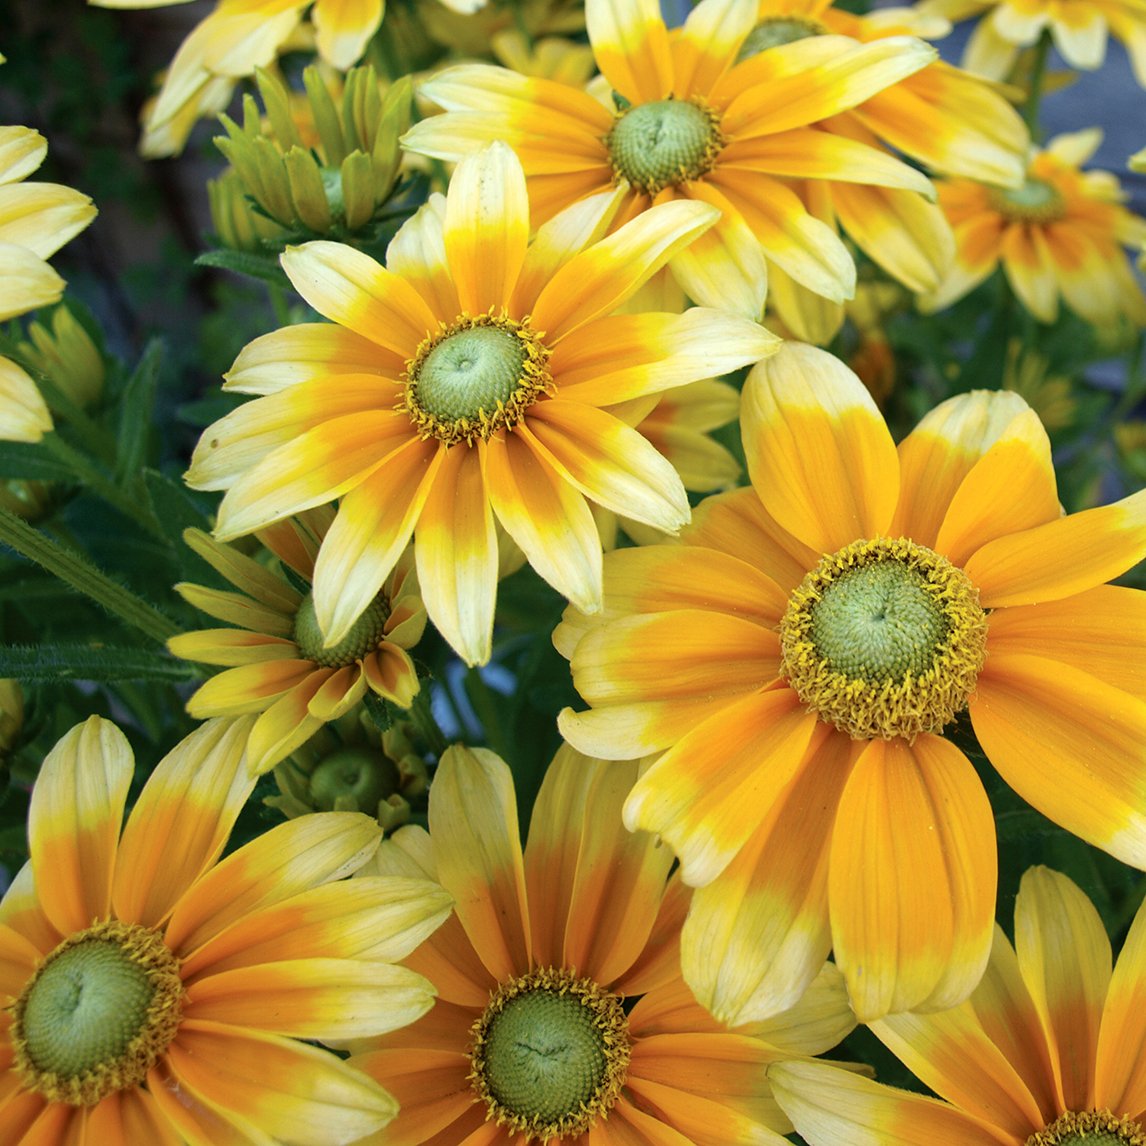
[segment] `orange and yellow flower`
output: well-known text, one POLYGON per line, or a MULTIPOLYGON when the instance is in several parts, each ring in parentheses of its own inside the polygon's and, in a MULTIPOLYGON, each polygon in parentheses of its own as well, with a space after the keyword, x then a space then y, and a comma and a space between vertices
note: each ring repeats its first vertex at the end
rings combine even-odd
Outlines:
MULTIPOLYGON (((24 181, 44 161, 48 147, 41 134, 24 126, 0 126, 0 323, 61 299, 65 283, 46 260, 90 223, 97 213, 89 197, 74 189, 56 184, 24 181)), ((53 426, 51 414, 35 382, 21 366, 0 355, 0 440, 39 441, 53 426)))
POLYGON ((742 0, 701 0, 679 31, 668 32, 656 0, 588 0, 585 18, 597 65, 614 92, 615 112, 578 87, 485 65, 463 65, 434 76, 420 91, 447 111, 416 124, 403 141, 410 149, 452 161, 498 138, 517 150, 526 173, 535 224, 592 194, 616 187, 625 195, 617 223, 637 217, 653 205, 680 199, 710 204, 720 212, 715 226, 669 262, 674 275, 694 301, 758 319, 768 290, 765 257, 808 290, 840 303, 854 291, 855 263, 833 228, 811 214, 788 180, 833 180, 932 195, 928 179, 882 149, 847 136, 813 129, 817 122, 844 112, 932 62, 936 51, 914 37, 890 37, 868 44, 829 34, 786 44, 738 62, 738 54, 755 21, 753 5, 742 0))
POLYGON ((1070 66, 1081 70, 1096 70, 1103 65, 1110 33, 1123 42, 1139 84, 1146 88, 1146 9, 1139 0, 924 0, 919 10, 957 21, 982 16, 968 41, 962 65, 974 72, 996 79, 1005 79, 1012 71, 1021 50, 1035 44, 1045 30, 1049 32, 1056 49, 1070 66))
POLYGON ((420 688, 417 671, 407 651, 421 639, 426 619, 409 550, 401 554, 377 594, 345 637, 334 646, 325 646, 316 622, 313 594, 300 591, 280 570, 290 568, 305 583, 312 582, 316 555, 333 513, 319 508, 261 531, 258 537, 281 565, 278 572, 195 529, 185 532, 186 544, 243 593, 239 594, 184 582, 175 587, 187 601, 214 617, 241 627, 203 630, 176 635, 167 642, 171 652, 185 659, 227 667, 200 687, 187 703, 188 712, 197 718, 259 713, 251 732, 248 753, 252 768, 261 773, 282 761, 325 724, 342 716, 362 700, 367 691, 402 708, 409 708, 420 688))
POLYGON ((1146 694, 1134 651, 1146 636, 1146 593, 1103 584, 1146 556, 1146 491, 1109 506, 1062 516, 1046 432, 1023 400, 1009 391, 965 394, 941 404, 896 448, 870 394, 836 358, 807 346, 788 343, 751 373, 742 400, 742 427, 752 487, 706 498, 682 542, 608 554, 604 610, 591 618, 569 609, 554 638, 590 711, 561 713, 562 732, 579 750, 618 760, 661 754, 642 774, 626 804, 626 824, 658 834, 678 853, 685 881, 698 888, 684 934, 684 971, 698 998, 728 1023, 761 1017, 796 999, 832 946, 859 1019, 954 1006, 976 986, 987 962, 996 889, 995 826, 983 786, 965 754, 942 734, 966 711, 984 752, 1011 788, 1053 820, 1131 865, 1146 868, 1146 694))
POLYGON ((396 1103, 378 1084, 312 1042, 378 1035, 419 1018, 432 1005, 433 988, 422 976, 395 965, 449 914, 449 897, 432 882, 381 877, 336 883, 371 858, 382 834, 375 821, 356 813, 319 813, 280 825, 217 862, 255 781, 243 753, 249 721, 212 721, 183 741, 156 767, 119 835, 134 768, 129 743, 113 723, 94 717, 71 730, 47 756, 32 794, 29 818, 29 859, 0 903, 0 1078, 0 1140, 15 1146, 56 1146, 84 1142, 110 1146, 238 1146, 275 1140, 330 1146, 370 1133, 394 1117, 396 1103))
POLYGON ((768 1072, 777 1097, 810 1146, 910 1146, 923 1142, 981 1146, 1138 1146, 1146 1140, 1146 908, 1139 909, 1113 971, 1111 945, 1097 910, 1072 880, 1043 866, 1024 873, 1015 906, 1015 946, 998 927, 984 983, 961 1006, 941 1014, 892 1017, 872 1025, 872 1030, 942 1101, 889 1087, 821 1063, 782 1063, 768 1072))
POLYGON ((1117 177, 1102 170, 1080 170, 1101 142, 1102 132, 1096 129, 1055 137, 1044 150, 1034 150, 1023 186, 1012 190, 988 187, 970 180, 945 180, 939 187, 940 204, 954 228, 958 251, 950 276, 924 304, 932 311, 956 301, 984 281, 1000 264, 1012 289, 1027 309, 1042 322, 1051 323, 1057 318, 1060 299, 1090 323, 1103 327, 1122 318, 1138 326, 1146 325, 1146 298, 1136 279, 1124 246, 1139 250, 1146 241, 1146 220, 1127 210, 1117 177))
POLYGON ((721 1026, 694 1001, 679 972, 679 933, 689 894, 669 873, 673 856, 649 834, 624 832, 620 809, 637 771, 560 749, 542 784, 523 854, 510 769, 491 752, 454 747, 445 753, 430 793, 430 832, 406 826, 382 845, 370 870, 416 877, 434 873, 455 896, 457 914, 406 961, 434 983, 440 995, 433 1010, 408 1030, 354 1045, 351 1061, 397 1096, 401 1114, 384 1132, 389 1146, 449 1146, 464 1142, 524 1146, 528 1141, 596 1146, 625 1143, 665 1146, 782 1143, 792 1126, 777 1108, 765 1076, 770 1063, 819 1053, 836 1044, 854 1025, 837 970, 826 964, 808 993, 783 1016, 733 1032, 721 1026))
POLYGON ((719 212, 706 203, 680 202, 662 204, 601 239, 619 197, 599 195, 551 221, 531 242, 525 178, 512 150, 499 143, 459 164, 446 197, 434 196, 390 243, 387 269, 353 248, 321 241, 287 251, 282 264, 301 295, 333 324, 291 326, 258 339, 239 358, 228 385, 263 395, 207 429, 194 455, 187 481, 201 489, 225 489, 215 535, 225 539, 252 532, 302 509, 340 500, 315 562, 313 600, 327 648, 346 639, 413 535, 421 593, 431 621, 468 663, 483 663, 490 657, 499 565, 494 516, 543 578, 588 612, 601 605, 601 543, 586 499, 672 534, 690 517, 685 491, 673 467, 638 433, 604 408, 741 367, 772 351, 779 340, 753 322, 703 308, 676 314, 611 314, 674 254, 711 226, 719 212))

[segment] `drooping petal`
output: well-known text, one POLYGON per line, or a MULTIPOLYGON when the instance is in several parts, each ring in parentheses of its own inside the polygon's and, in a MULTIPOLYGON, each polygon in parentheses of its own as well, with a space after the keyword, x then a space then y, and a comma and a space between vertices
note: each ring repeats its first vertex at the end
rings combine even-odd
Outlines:
POLYGON ((304 677, 260 712, 251 731, 248 747, 248 758, 251 769, 257 774, 265 773, 310 739, 322 725, 323 721, 310 713, 309 706, 312 699, 334 675, 333 670, 317 669, 304 677))
POLYGON ((187 702, 188 712, 199 719, 216 716, 237 716, 263 711, 275 699, 302 683, 319 670, 312 661, 299 659, 277 659, 238 666, 224 671, 206 681, 187 702))
POLYGON ((1146 868, 1146 703, 1074 666, 1028 654, 990 654, 978 681, 978 694, 969 707, 973 727, 986 755, 1005 781, 1028 802, 1068 830, 1137 868, 1146 868))
POLYGON ((886 534, 898 497, 898 462, 893 441, 869 392, 852 372, 826 351, 786 342, 776 354, 760 363, 750 374, 743 393, 742 422, 745 450, 753 484, 766 510, 789 532, 816 551, 828 554, 858 539, 886 534))
POLYGON ((0 279, 0 321, 4 321, 57 301, 62 297, 65 284, 63 279, 41 258, 21 245, 7 243, 0 245, 0 264, 3 268, 3 275, 0 279))
POLYGON ((434 841, 440 882, 454 896, 457 914, 479 956, 496 982, 524 973, 530 964, 531 943, 525 879, 512 777, 507 766, 492 751, 455 746, 444 753, 435 778, 429 813, 431 836, 434 841))
POLYGON ((96 214, 96 209, 87 195, 63 185, 39 182, 0 185, 0 244, 14 244, 31 251, 40 258, 47 259, 72 238, 88 226, 96 214))
POLYGON ((244 755, 251 719, 209 721, 178 744, 156 767, 140 795, 127 822, 120 845, 113 888, 113 902, 117 918, 151 927, 159 925, 187 889, 219 858, 235 822, 255 784, 256 776, 248 769, 244 755))
POLYGON ((0 440, 9 441, 39 442, 45 434, 53 429, 53 420, 39 388, 23 368, 7 358, 0 357, 0 440))
POLYGON ((37 886, 41 907, 54 926, 65 935, 88 928, 95 920, 109 917, 114 869, 124 807, 134 769, 131 749, 122 732, 112 723, 94 715, 65 734, 45 758, 32 793, 29 811, 28 842, 32 867, 39 875, 37 886))
POLYGON ((831 849, 829 889, 833 944, 857 1017, 863 1022, 904 1010, 943 1010, 967 998, 982 976, 990 951, 997 870, 995 848, 985 843, 993 838, 993 815, 982 784, 967 758, 952 743, 924 733, 909 746, 905 740, 871 741, 857 762, 842 797, 831 849))

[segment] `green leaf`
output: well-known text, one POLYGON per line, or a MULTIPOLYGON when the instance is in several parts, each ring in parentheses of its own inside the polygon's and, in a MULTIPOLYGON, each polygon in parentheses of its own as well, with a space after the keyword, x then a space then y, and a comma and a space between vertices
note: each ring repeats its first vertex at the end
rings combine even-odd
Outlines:
POLYGON ((188 547, 182 538, 186 528, 196 528, 210 533, 212 526, 211 520, 200 508, 192 496, 180 483, 158 471, 148 469, 143 472, 145 486, 157 518, 169 544, 180 578, 202 584, 220 587, 225 584, 214 570, 188 547))
POLYGON ((393 708, 382 698, 368 689, 363 698, 368 717, 380 733, 390 729, 394 722, 393 708))
POLYGON ((157 380, 164 353, 163 342, 154 338, 148 344, 138 365, 129 379, 120 400, 115 471, 117 479, 121 484, 137 475, 144 465, 149 431, 151 426, 157 388, 157 380))
POLYGON ((163 653, 138 648, 62 643, 34 646, 0 646, 0 677, 14 678, 26 682, 57 682, 67 679, 107 682, 114 681, 140 680, 178 682, 196 679, 199 674, 194 666, 163 653))
POLYGON ((290 286, 280 266, 277 255, 238 251, 227 249, 217 249, 200 255, 195 261, 195 266, 219 268, 282 287, 290 286))
POLYGON ((20 478, 32 480, 75 482, 77 477, 72 469, 46 451, 43 445, 17 442, 0 442, 0 478, 20 478))

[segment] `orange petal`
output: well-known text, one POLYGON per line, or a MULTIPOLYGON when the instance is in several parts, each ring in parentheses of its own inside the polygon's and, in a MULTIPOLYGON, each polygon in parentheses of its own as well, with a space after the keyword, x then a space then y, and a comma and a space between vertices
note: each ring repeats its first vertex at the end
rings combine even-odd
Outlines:
POLYGON ((678 98, 693 95, 706 95, 721 77, 735 62, 735 54, 757 18, 751 4, 744 4, 736 0, 718 0, 692 9, 679 32, 671 41, 674 69, 674 93, 678 98))
POLYGON ((238 666, 225 670, 205 682, 188 701, 188 713, 199 719, 214 716, 233 717, 265 710, 277 698, 320 672, 312 661, 296 659, 279 659, 238 666))
POLYGON ((12 929, 30 942, 43 954, 49 953, 64 937, 51 923, 41 907, 34 881, 32 863, 28 860, 15 874, 0 903, 0 926, 12 929))
POLYGON ((1039 865, 1023 873, 1015 908, 1015 947, 1022 977, 1030 992, 1058 1068, 1064 1109, 1077 1111, 1095 1108, 1094 1073, 1100 1021, 1111 977, 1111 948, 1105 927, 1091 901, 1068 877, 1039 865))
POLYGON ((498 982, 523 973, 530 965, 531 942, 524 871, 512 777, 506 764, 487 749, 469 749, 458 745, 443 754, 435 779, 429 812, 431 837, 435 846, 439 881, 454 897, 458 917, 484 965, 498 982))
POLYGON ((41 874, 36 886, 43 912, 62 934, 80 931, 110 915, 113 876, 124 806, 134 770, 132 751, 122 732, 110 722, 95 715, 63 736, 45 759, 33 790, 29 811, 28 842, 33 870, 41 874))
POLYGON ((801 767, 817 720, 805 711, 793 691, 783 688, 757 692, 733 703, 689 733, 641 776, 625 804, 625 822, 629 829, 657 832, 672 847, 681 861, 683 877, 691 886, 704 886, 721 873, 750 838, 783 789, 801 767))
POLYGON ((1114 969, 1102 1016, 1096 1054, 1094 1097, 1096 1104, 1102 1108, 1130 1113, 1140 1120, 1146 1109, 1146 909, 1140 907, 1135 916, 1114 969))
POLYGON ((904 740, 872 741, 858 759, 841 800, 831 847, 829 889, 833 944, 857 1017, 864 1022, 901 1010, 944 1010, 966 998, 981 978, 989 956, 997 874, 995 847, 983 845, 995 835, 991 808, 975 770, 958 747, 926 733, 909 746, 904 740))
POLYGON ((164 1115, 153 1098, 145 1089, 137 1086, 109 1094, 87 1110, 86 1143, 97 1143, 101 1146, 135 1146, 145 1142, 150 1146, 180 1146, 185 1141, 164 1115))
POLYGON ((858 539, 885 535, 898 497, 898 462, 891 437, 870 393, 852 372, 826 351, 786 342, 779 352, 759 364, 750 374, 743 393, 742 422, 746 454, 752 481, 766 510, 789 532, 817 552, 830 553, 858 539))
POLYGON ((1093 587, 1118 576, 1146 557, 1146 491, 1141 491, 1110 505, 1087 510, 989 542, 969 557, 964 569, 980 589, 982 604, 987 608, 1038 603, 1058 599, 1093 587))
POLYGON ((10 927, 0 925, 0 996, 14 998, 19 995, 32 976, 45 953, 24 936, 10 927))
POLYGON ((673 69, 668 36, 658 0, 587 0, 585 11, 586 26, 599 70, 613 88, 633 104, 662 100, 669 96, 673 88, 673 69))
POLYGON ((201 1096, 191 1094, 184 1086, 181 1080, 172 1076, 166 1061, 162 1060, 147 1075, 148 1090, 162 1116, 190 1146, 250 1146, 251 1141, 258 1142, 260 1130, 235 1111, 221 1111, 205 1102, 201 1096))
POLYGON ((972 723, 983 750, 1005 781, 1023 798, 1055 822, 1132 866, 1146 869, 1146 703, 1069 664, 1021 654, 991 654, 979 678, 977 695, 969 707, 972 723))
POLYGON ((262 711, 257 718, 252 729, 248 746, 248 755, 251 771, 260 775, 268 771, 305 743, 317 732, 323 721, 309 712, 309 703, 333 675, 333 670, 316 668, 262 711))
POLYGON ((209 721, 183 740, 156 766, 131 812, 120 845, 113 889, 113 902, 117 918, 151 927, 160 925, 187 889, 218 860, 238 816, 253 789, 256 778, 247 765, 245 749, 252 722, 248 719, 220 720, 209 721))
POLYGON ((177 903, 166 932, 166 943, 184 957, 248 913, 286 900, 298 893, 353 873, 374 853, 381 835, 376 820, 355 812, 317 812, 276 826, 240 848, 202 877, 177 903))
POLYGON ((403 708, 409 708, 421 687, 416 668, 409 654, 399 645, 386 641, 377 651, 367 656, 362 662, 363 676, 368 687, 376 694, 403 708))

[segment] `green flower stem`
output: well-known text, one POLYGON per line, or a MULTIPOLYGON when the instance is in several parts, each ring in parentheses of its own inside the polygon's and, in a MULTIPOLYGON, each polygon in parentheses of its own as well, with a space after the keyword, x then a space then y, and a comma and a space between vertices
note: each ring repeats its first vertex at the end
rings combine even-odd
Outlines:
POLYGON ((141 501, 116 485, 95 466, 85 455, 68 444, 58 434, 52 433, 43 438, 44 446, 98 496, 131 519, 138 522, 149 532, 166 544, 167 538, 151 510, 141 501))
POLYGON ((1051 42, 1051 34, 1048 28, 1043 28, 1035 48, 1035 56, 1032 64, 1027 97, 1023 112, 1023 117, 1033 140, 1038 138, 1038 115, 1043 89, 1047 64, 1051 42))
POLYGON ((449 742, 432 714, 428 684, 420 690, 409 710, 410 720, 435 757, 440 757, 447 747, 449 742))
POLYGON ((180 630, 177 625, 147 602, 99 570, 84 557, 51 540, 8 510, 0 508, 0 541, 40 566, 97 603, 124 622, 161 644, 180 630))

